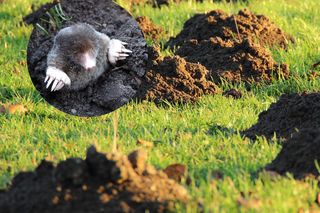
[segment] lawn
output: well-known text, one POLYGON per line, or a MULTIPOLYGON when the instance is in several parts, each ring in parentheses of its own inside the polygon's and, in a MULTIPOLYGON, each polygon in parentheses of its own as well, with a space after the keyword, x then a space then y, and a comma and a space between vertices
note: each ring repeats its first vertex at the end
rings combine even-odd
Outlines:
MULTIPOLYGON (((131 13, 135 17, 144 15, 150 17, 152 21, 167 30, 161 42, 175 35, 181 30, 185 21, 196 13, 219 9, 235 14, 239 9, 248 8, 255 13, 266 15, 282 29, 295 37, 296 43, 291 45, 287 51, 276 49, 271 50, 276 61, 288 64, 293 77, 287 80, 279 80, 270 85, 252 86, 251 91, 246 91, 244 86, 224 84, 223 89, 236 88, 243 92, 243 98, 236 100, 218 95, 204 97, 196 104, 158 106, 149 102, 133 102, 108 115, 92 118, 80 118, 65 114, 46 103, 35 89, 29 76, 26 64, 26 50, 32 27, 21 24, 22 17, 30 13, 32 4, 40 5, 44 0, 5 0, 0 6, 0 104, 23 104, 29 111, 25 114, 0 114, 0 185, 3 189, 9 184, 13 176, 19 172, 34 169, 43 158, 57 162, 70 157, 84 157, 86 149, 91 144, 96 145, 100 151, 111 151, 114 138, 114 131, 117 131, 117 143, 119 151, 126 153, 141 147, 135 142, 139 139, 154 142, 154 147, 149 150, 149 162, 161 169, 173 163, 181 163, 187 165, 192 182, 187 188, 193 200, 186 205, 177 204, 176 212, 196 212, 202 209, 206 212, 297 212, 300 208, 306 210, 320 210, 315 201, 319 189, 315 180, 297 181, 290 176, 274 179, 264 174, 259 174, 260 169, 273 160, 281 148, 281 144, 261 138, 254 141, 242 137, 239 132, 251 126, 257 121, 259 113, 267 109, 271 103, 275 102, 281 94, 306 91, 319 91, 320 79, 309 80, 310 67, 320 60, 320 0, 252 0, 248 4, 223 2, 217 3, 188 1, 168 7, 157 8, 139 6, 132 9, 131 13), (223 179, 213 178, 217 170, 223 174, 223 179)), ((119 0, 120 4, 127 6, 126 0, 119 0)))

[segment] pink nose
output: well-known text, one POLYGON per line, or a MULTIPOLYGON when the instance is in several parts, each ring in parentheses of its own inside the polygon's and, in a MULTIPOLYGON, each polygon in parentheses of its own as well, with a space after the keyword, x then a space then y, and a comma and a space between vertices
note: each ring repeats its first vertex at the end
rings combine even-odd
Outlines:
POLYGON ((96 64, 95 60, 89 59, 88 60, 87 59, 85 63, 84 66, 85 64, 84 68, 87 69, 91 69, 95 67, 96 65, 96 64))
POLYGON ((81 62, 82 65, 86 70, 94 68, 96 65, 96 59, 87 53, 83 55, 81 62))

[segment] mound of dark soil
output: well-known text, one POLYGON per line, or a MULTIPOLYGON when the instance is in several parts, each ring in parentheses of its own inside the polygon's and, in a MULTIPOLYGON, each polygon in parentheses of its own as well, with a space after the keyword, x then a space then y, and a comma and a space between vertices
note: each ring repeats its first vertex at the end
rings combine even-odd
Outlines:
POLYGON ((210 74, 216 83, 220 82, 221 78, 223 78, 230 82, 236 83, 243 82, 251 83, 266 82, 270 83, 273 79, 273 77, 277 78, 281 77, 284 78, 288 77, 289 73, 288 67, 284 64, 278 65, 273 59, 271 54, 266 49, 255 43, 249 40, 243 40, 242 42, 230 41, 232 40, 225 41, 218 37, 216 38, 210 38, 210 40, 204 40, 199 42, 196 40, 190 40, 182 45, 175 53, 186 59, 187 62, 199 63, 205 66, 210 72, 210 74))
POLYGON ((276 158, 272 162, 272 163, 266 166, 266 170, 274 171, 280 174, 290 173, 294 175, 294 177, 299 179, 311 175, 315 176, 319 176, 319 172, 316 166, 316 160, 319 164, 320 160, 320 129, 312 127, 311 129, 304 129, 297 133, 290 139, 284 143, 282 149, 276 158))
POLYGON ((172 102, 178 102, 183 103, 197 101, 202 95, 212 95, 220 92, 220 89, 215 84, 208 80, 207 80, 209 72, 205 67, 199 64, 186 62, 184 59, 178 56, 173 57, 157 58, 153 60, 153 64, 147 72, 143 80, 140 93, 140 99, 152 101, 156 103, 160 103, 164 101, 172 102))
POLYGON ((310 128, 320 128, 320 93, 303 93, 301 94, 286 94, 281 96, 279 100, 275 103, 273 103, 267 111, 262 112, 259 116, 258 122, 250 128, 243 132, 244 135, 254 140, 257 136, 264 136, 268 139, 270 139, 276 134, 277 138, 281 138, 288 139, 298 130, 310 128))
POLYGON ((205 14, 197 14, 188 20, 184 25, 183 29, 175 38, 171 38, 166 45, 172 48, 175 46, 180 46, 187 41, 191 39, 195 39, 199 41, 206 40, 212 37, 219 37, 225 40, 232 40, 241 41, 244 39, 256 40, 263 46, 279 46, 286 49, 289 41, 293 41, 293 38, 285 33, 273 23, 264 15, 256 15, 245 9, 240 11, 237 15, 230 15, 220 10, 214 10, 205 14))
MULTIPOLYGON (((63 111, 71 114, 83 116, 96 116, 110 112, 125 104, 135 97, 138 89, 140 85, 137 79, 145 74, 147 57, 147 49, 145 40, 137 22, 126 11, 111 0, 102 1, 98 0, 61 0, 62 9, 67 16, 72 18, 64 22, 58 29, 50 26, 44 26, 49 33, 48 35, 35 27, 30 38, 28 49, 28 69, 33 82, 37 89, 45 99, 47 101, 54 106, 63 111), (49 92, 45 87, 44 81, 45 75, 47 55, 53 44, 53 39, 58 30, 78 22, 84 22, 93 26, 98 31, 106 34, 112 38, 116 38, 128 43, 128 49, 133 50, 133 54, 124 61, 119 63, 113 70, 104 73, 104 75, 91 85, 80 91, 75 92, 65 91, 49 92)), ((29 16, 29 23, 33 23, 41 18, 48 19, 48 15, 35 12, 35 16, 29 16)), ((47 11, 48 7, 42 7, 40 11, 47 11)))
POLYGON ((150 38, 153 40, 157 40, 163 35, 164 31, 162 28, 154 24, 148 17, 144 16, 136 18, 136 20, 139 24, 140 28, 145 36, 146 38, 150 38))
POLYGON ((146 164, 147 154, 142 151, 136 151, 127 156, 122 155, 118 153, 110 153, 104 154, 96 152, 95 147, 88 148, 86 159, 73 158, 62 161, 55 167, 51 162, 43 161, 34 172, 23 172, 18 174, 13 180, 12 184, 9 189, 0 193, 0 212, 39 212, 46 213, 53 212, 66 213, 105 212, 164 212, 171 206, 171 202, 176 201, 186 202, 188 198, 187 190, 173 180, 168 178, 164 172, 156 170, 153 166, 146 164))

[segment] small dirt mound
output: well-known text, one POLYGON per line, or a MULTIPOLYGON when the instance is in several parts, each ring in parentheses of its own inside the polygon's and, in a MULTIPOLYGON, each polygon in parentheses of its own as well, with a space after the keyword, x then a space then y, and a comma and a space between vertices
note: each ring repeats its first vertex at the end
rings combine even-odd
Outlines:
POLYGON ((148 17, 144 16, 136 18, 136 20, 138 23, 142 31, 146 38, 150 38, 153 40, 157 40, 163 35, 164 31, 162 28, 154 24, 148 17))
POLYGON ((260 113, 259 118, 257 123, 250 128, 243 132, 244 135, 254 140, 257 136, 264 136, 268 139, 271 139, 275 133, 278 139, 282 138, 288 139, 298 130, 309 128, 316 128, 320 127, 320 93, 303 93, 299 94, 286 94, 281 96, 278 102, 272 104, 268 110, 260 113))
POLYGON ((188 102, 194 102, 204 95, 211 95, 220 92, 220 89, 213 83, 207 80, 209 72, 205 67, 199 64, 186 62, 184 59, 178 56, 166 57, 163 59, 158 58, 153 61, 153 65, 146 74, 143 80, 142 89, 140 92, 140 99, 152 101, 158 104, 164 101, 185 103, 188 102))
POLYGON ((266 166, 266 170, 274 171, 280 174, 290 173, 294 175, 294 177, 299 179, 311 175, 315 176, 319 176, 319 172, 316 165, 316 160, 319 164, 320 160, 320 129, 314 129, 312 126, 312 129, 305 129, 296 134, 283 145, 282 149, 276 158, 272 162, 272 163, 266 166))
POLYGON ((220 38, 210 38, 210 40, 204 40, 199 42, 196 40, 191 40, 186 43, 177 50, 176 54, 185 58, 187 62, 199 63, 205 66, 210 72, 210 74, 216 83, 220 83, 221 77, 232 83, 238 83, 242 81, 248 83, 252 83, 265 82, 270 83, 273 79, 273 77, 278 78, 287 78, 289 75, 288 67, 284 64, 278 65, 273 59, 271 54, 266 49, 255 43, 249 40, 243 40, 242 42, 230 41, 232 40, 225 41, 220 38))
POLYGON ((199 41, 203 40, 207 40, 211 37, 219 37, 225 40, 233 40, 240 41, 244 39, 256 40, 263 46, 279 46, 286 49, 290 41, 293 41, 293 38, 285 33, 273 23, 264 15, 255 15, 246 9, 238 11, 240 12, 236 15, 230 15, 220 10, 214 10, 205 14, 197 14, 188 20, 184 25, 183 29, 175 38, 171 38, 166 45, 172 48, 175 46, 180 46, 187 41, 191 39, 195 39, 199 41))
POLYGON ((72 158, 60 163, 55 167, 51 162, 43 161, 34 172, 23 172, 18 174, 13 180, 11 187, 6 191, 0 193, 0 212, 41 212, 46 213, 60 212, 64 213, 107 212, 162 212, 168 210, 172 201, 187 201, 188 197, 187 191, 173 180, 169 179, 165 173, 161 171, 157 171, 153 166, 146 164, 147 154, 142 151, 136 151, 127 156, 122 155, 118 153, 111 153, 103 154, 96 151, 94 147, 88 148, 86 159, 72 158))

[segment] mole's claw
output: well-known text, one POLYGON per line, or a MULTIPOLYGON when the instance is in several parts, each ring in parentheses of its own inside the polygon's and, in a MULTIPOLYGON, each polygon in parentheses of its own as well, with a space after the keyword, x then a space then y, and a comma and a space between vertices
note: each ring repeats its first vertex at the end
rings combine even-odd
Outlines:
POLYGON ((123 50, 122 48, 122 52, 127 53, 132 53, 132 51, 128 49, 124 48, 123 50))
POLYGON ((49 79, 47 83, 46 88, 48 89, 54 79, 53 77, 49 77, 49 79))
POLYGON ((69 85, 71 85, 71 81, 67 74, 61 70, 57 68, 53 67, 48 67, 46 73, 46 77, 45 81, 47 81, 46 86, 47 90, 49 88, 52 82, 53 82, 51 89, 51 92, 59 90, 66 84, 69 85))
POLYGON ((65 84, 61 81, 60 81, 57 86, 55 90, 56 91, 60 90, 64 85, 65 84))
POLYGON ((45 84, 48 80, 49 78, 49 76, 46 76, 45 80, 44 81, 45 84))
POLYGON ((51 92, 56 90, 57 85, 59 81, 60 80, 55 79, 55 82, 54 80, 53 84, 51 88, 51 92))
POLYGON ((124 45, 127 45, 128 43, 120 41, 121 40, 116 39, 112 39, 110 42, 108 52, 108 59, 111 64, 115 65, 118 60, 123 60, 127 57, 128 57, 131 52, 132 54, 132 51, 128 49, 126 49, 124 45))
POLYGON ((119 52, 118 57, 128 57, 130 55, 126 54, 122 54, 120 53, 119 52))

